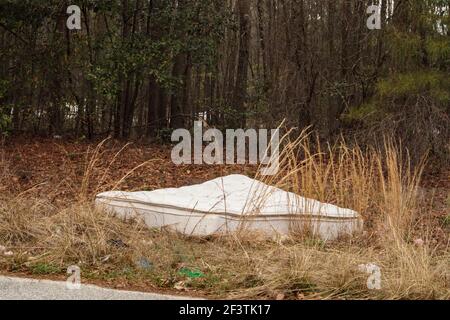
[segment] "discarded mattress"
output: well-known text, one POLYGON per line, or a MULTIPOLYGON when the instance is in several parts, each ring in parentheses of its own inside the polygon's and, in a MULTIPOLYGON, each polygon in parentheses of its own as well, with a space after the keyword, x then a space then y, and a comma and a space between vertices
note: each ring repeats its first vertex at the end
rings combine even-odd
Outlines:
POLYGON ((336 206, 305 198, 291 192, 287 192, 242 175, 229 175, 200 184, 178 188, 161 189, 149 192, 124 192, 116 191, 101 193, 96 198, 97 206, 113 212, 119 216, 125 218, 141 216, 149 227, 167 227, 179 232, 189 235, 202 236, 235 232, 246 230, 259 231, 271 236, 286 235, 292 232, 308 230, 326 240, 332 240, 343 234, 351 234, 362 229, 362 220, 359 214, 353 210, 340 208, 336 206))

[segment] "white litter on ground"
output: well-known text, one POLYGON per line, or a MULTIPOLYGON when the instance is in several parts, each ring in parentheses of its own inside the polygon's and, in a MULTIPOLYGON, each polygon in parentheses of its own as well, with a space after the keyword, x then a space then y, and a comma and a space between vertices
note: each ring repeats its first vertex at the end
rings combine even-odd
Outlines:
POLYGON ((257 231, 264 233, 270 236, 287 235, 292 232, 308 230, 326 240, 332 240, 341 235, 350 234, 362 230, 362 219, 357 212, 303 197, 296 194, 279 189, 242 175, 230 175, 205 182, 201 184, 177 188, 161 189, 149 192, 128 192, 112 191, 99 194, 96 198, 96 204, 100 207, 113 212, 119 216, 125 218, 141 216, 149 227, 154 228, 167 227, 187 235, 202 236, 235 232, 246 230, 257 231))

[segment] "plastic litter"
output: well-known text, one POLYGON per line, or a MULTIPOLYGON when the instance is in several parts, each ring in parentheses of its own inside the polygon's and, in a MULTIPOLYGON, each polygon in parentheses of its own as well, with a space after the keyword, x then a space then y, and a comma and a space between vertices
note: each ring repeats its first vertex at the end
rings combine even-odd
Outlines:
POLYGON ((179 274, 187 277, 193 279, 204 277, 204 275, 201 271, 197 270, 194 270, 184 267, 179 270, 179 274))

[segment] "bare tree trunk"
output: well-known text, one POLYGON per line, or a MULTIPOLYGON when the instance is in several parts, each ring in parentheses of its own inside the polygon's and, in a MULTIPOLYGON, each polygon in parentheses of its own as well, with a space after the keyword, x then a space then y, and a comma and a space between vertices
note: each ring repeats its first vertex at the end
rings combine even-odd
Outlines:
POLYGON ((184 89, 186 82, 185 76, 187 65, 187 56, 185 53, 181 53, 176 56, 172 74, 176 79, 181 79, 181 87, 176 88, 171 98, 170 121, 170 126, 175 129, 184 127, 184 113, 183 102, 184 100, 183 95, 184 89))
POLYGON ((235 126, 245 127, 246 121, 246 113, 245 106, 247 95, 248 69, 250 37, 250 0, 238 0, 239 37, 239 47, 238 60, 237 75, 234 93, 234 106, 237 118, 234 122, 235 126))

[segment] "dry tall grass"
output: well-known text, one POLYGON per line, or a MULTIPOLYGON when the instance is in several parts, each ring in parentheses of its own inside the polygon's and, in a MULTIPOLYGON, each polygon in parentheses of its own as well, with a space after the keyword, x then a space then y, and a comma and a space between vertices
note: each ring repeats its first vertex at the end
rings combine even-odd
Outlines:
MULTIPOLYGON (((214 297, 321 299, 450 299, 450 256, 447 243, 436 245, 427 241, 427 235, 419 234, 415 226, 416 217, 427 213, 427 208, 421 207, 417 190, 423 166, 410 168, 408 157, 387 140, 384 150, 363 150, 357 146, 351 147, 344 143, 324 147, 304 134, 291 142, 286 136, 281 158, 281 169, 278 175, 264 178, 265 182, 302 195, 356 210, 365 218, 365 234, 328 243, 307 236, 276 240, 260 239, 248 235, 204 239, 190 238, 160 230, 149 230, 138 221, 122 221, 92 207, 91 200, 100 187, 117 187, 118 183, 104 183, 108 173, 104 170, 97 181, 92 181, 98 160, 102 155, 102 144, 90 154, 78 199, 63 207, 56 207, 44 199, 37 199, 25 194, 0 199, 0 244, 12 251, 12 255, 0 255, 0 268, 4 270, 46 273, 64 273, 68 265, 79 264, 85 277, 107 280, 125 279, 130 284, 143 283, 164 288, 180 287, 180 281, 187 290, 196 290, 214 297), (381 267, 382 281, 380 290, 370 290, 366 285, 368 275, 358 271, 358 265, 372 263, 381 267), (181 266, 201 270, 205 276, 196 279, 188 279, 178 273, 181 266), (151 264, 143 268, 140 263, 143 259, 151 264), (418 238, 424 242, 413 241, 418 238)), ((111 158, 110 164, 120 155, 111 158)))
POLYGON ((256 177, 267 183, 306 197, 348 208, 358 211, 368 223, 383 228, 385 233, 394 236, 405 237, 412 228, 415 216, 419 212, 416 202, 418 198, 417 193, 423 168, 424 162, 412 169, 408 155, 404 155, 391 141, 387 140, 383 150, 370 149, 364 151, 358 146, 349 147, 343 139, 334 145, 322 146, 319 140, 312 142, 310 136, 303 131, 294 141, 289 141, 289 136, 284 137, 285 143, 280 156, 280 170, 276 175, 256 177))

